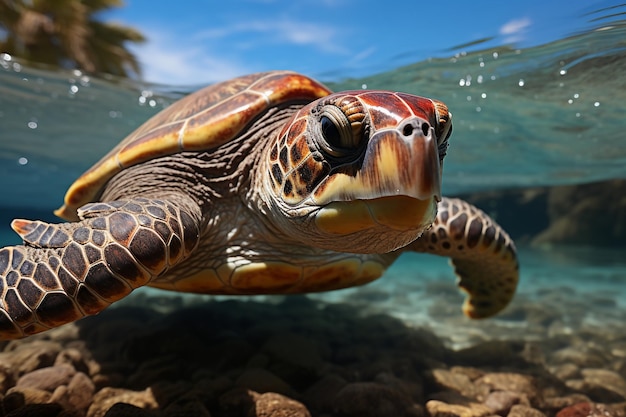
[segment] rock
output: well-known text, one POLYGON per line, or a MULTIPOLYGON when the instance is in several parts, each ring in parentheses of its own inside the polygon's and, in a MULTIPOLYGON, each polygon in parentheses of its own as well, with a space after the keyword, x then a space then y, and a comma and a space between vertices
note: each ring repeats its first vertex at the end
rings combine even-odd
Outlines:
POLYGON ((596 404, 589 402, 581 402, 562 409, 556 414, 556 417, 622 417, 626 416, 626 403, 610 404, 596 404))
POLYGON ((67 386, 60 386, 52 393, 51 402, 57 402, 63 405, 65 409, 77 411, 82 414, 87 410, 93 399, 95 391, 95 385, 87 375, 81 372, 77 372, 72 378, 67 386))
POLYGON ((34 417, 32 416, 41 417, 56 417, 60 415, 63 410, 61 406, 57 404, 28 404, 5 415, 5 417, 34 417))
MULTIPOLYGON (((92 403, 87 412, 87 417, 103 417, 116 403, 123 403, 132 405, 136 408, 153 409, 158 408, 159 405, 154 396, 150 387, 142 391, 134 391, 118 388, 105 387, 94 395, 92 403)), ((124 414, 115 414, 119 416, 124 414)))
POLYGON ((125 403, 115 403, 102 417, 159 417, 163 414, 157 411, 145 409, 131 404, 125 403))
POLYGON ((374 377, 374 381, 384 385, 394 390, 402 393, 413 400, 416 403, 424 403, 424 389, 422 380, 407 380, 399 378, 390 372, 381 372, 374 377))
POLYGON ((221 413, 220 415, 231 416, 246 416, 249 410, 254 408, 255 401, 259 396, 260 394, 244 388, 235 388, 221 395, 218 402, 221 413))
POLYGON ((183 398, 170 404, 164 409, 164 417, 211 417, 210 412, 200 400, 196 399, 195 400, 183 398))
POLYGON ((450 371, 456 374, 461 374, 466 375, 469 379, 473 381, 483 376, 486 372, 483 370, 478 368, 466 366, 451 366, 450 371))
POLYGON ((256 350, 246 339, 240 336, 235 336, 229 335, 215 341, 212 341, 209 346, 199 346, 198 349, 202 351, 201 355, 206 355, 205 358, 216 358, 210 361, 213 368, 217 370, 224 370, 241 366, 243 364, 247 363, 256 350))
POLYGON ((546 415, 542 412, 534 408, 524 405, 514 405, 511 409, 507 416, 508 417, 545 417, 546 415))
POLYGON ((431 382, 438 390, 449 390, 454 391, 468 398, 476 398, 477 390, 473 383, 467 375, 460 373, 458 373, 443 369, 434 369, 430 372, 431 382))
POLYGON ((45 404, 51 399, 51 393, 45 390, 29 387, 13 387, 7 391, 7 394, 4 399, 4 403, 14 404, 8 408, 17 408, 22 405, 31 404, 45 404), (19 397, 17 398, 11 398, 13 397, 19 397))
POLYGON ((579 378, 580 376, 580 367, 572 363, 566 363, 558 365, 549 367, 549 370, 554 376, 563 381, 570 379, 579 378))
POLYGON ((437 391, 439 392, 430 393, 428 399, 443 402, 448 404, 465 405, 475 401, 473 399, 466 397, 462 395, 456 391, 437 391))
POLYGON ((54 328, 46 331, 45 334, 45 338, 53 341, 58 342, 63 345, 66 345, 67 343, 80 338, 80 334, 81 330, 76 322, 72 322, 59 327, 54 328))
POLYGON ((452 404, 448 404, 444 402, 436 400, 431 400, 426 403, 426 408, 429 417, 484 417, 493 415, 493 411, 488 407, 482 404, 469 402, 464 405, 452 404))
POLYGON ((217 398, 224 393, 233 388, 234 383, 231 379, 227 377, 222 375, 211 378, 207 377, 203 379, 198 380, 194 385, 193 390, 204 393, 204 395, 210 396, 214 396, 217 398))
POLYGON ((121 373, 108 373, 106 374, 97 374, 92 376, 92 381, 95 386, 97 391, 108 386, 120 386, 125 379, 125 376, 121 373))
POLYGON ((266 393, 258 396, 256 399, 254 408, 250 409, 248 413, 248 417, 311 417, 311 415, 305 406, 299 402, 276 393, 266 393))
POLYGON ((606 365, 606 361, 604 357, 600 352, 590 351, 587 349, 583 349, 579 347, 568 346, 553 352, 550 356, 550 362, 554 364, 573 364, 582 368, 601 368, 606 365))
POLYGON ((540 395, 537 381, 532 377, 524 374, 508 373, 488 373, 476 380, 475 383, 477 387, 483 385, 488 387, 490 391, 508 391, 518 393, 522 395, 520 400, 527 404, 533 405, 537 405, 540 400, 540 395))
POLYGON ((595 401, 608 403, 615 402, 621 402, 626 400, 626 381, 618 373, 604 369, 584 369, 581 371, 585 385, 584 391, 595 401))
POLYGON ((77 371, 89 374, 89 367, 83 356, 83 353, 79 349, 73 348, 65 348, 58 354, 55 360, 54 365, 59 365, 66 364, 70 365, 77 371))
POLYGON ((493 367, 513 365, 517 363, 525 363, 521 357, 523 345, 517 346, 512 342, 498 341, 488 341, 458 351, 453 354, 455 360, 458 364, 476 367, 485 366, 493 367))
POLYGON ((513 406, 519 404, 523 401, 519 393, 508 391, 495 391, 490 393, 489 393, 484 403, 488 407, 494 411, 494 413, 503 416, 507 415, 513 406))
POLYGON ((265 368, 269 365, 270 361, 270 359, 267 354, 260 353, 256 353, 250 357, 246 365, 247 368, 265 368))
POLYGON ((19 378, 16 384, 16 387, 23 387, 34 388, 47 391, 52 393, 59 385, 67 385, 76 372, 72 365, 65 364, 48 367, 38 369, 26 374, 19 378))
POLYGON ((410 398, 383 385, 378 383, 368 382, 359 382, 349 384, 339 391, 334 400, 335 406, 333 407, 343 415, 364 417, 393 416, 414 416, 421 415, 421 409, 413 404, 410 398))
POLYGON ((573 404, 559 411, 556 415, 556 417, 586 417, 591 416, 594 405, 589 402, 583 402, 581 403, 573 404))
POLYGON ((17 393, 12 395, 8 394, 4 395, 2 399, 2 406, 0 409, 0 411, 3 411, 4 413, 8 413, 19 408, 24 406, 26 404, 25 399, 23 394, 17 393))
POLYGON ((20 343, 12 346, 11 350, 6 350, 0 354, 0 363, 11 364, 14 373, 17 377, 43 367, 52 366, 56 357, 61 350, 61 346, 59 343, 42 340, 36 340, 28 342, 20 340, 20 343))
POLYGON ((335 374, 327 374, 307 389, 304 395, 306 400, 306 403, 310 405, 312 409, 330 412, 333 406, 335 397, 338 392, 347 385, 346 380, 335 374))
POLYGON ((547 413, 551 415, 564 408, 580 403, 591 402, 588 396, 576 393, 565 396, 549 397, 544 399, 544 408, 547 413))
POLYGON ((182 354, 177 357, 171 354, 163 354, 146 358, 127 379, 128 386, 134 388, 140 388, 148 386, 154 381, 165 380, 177 380, 183 377, 183 370, 185 366, 182 354))
POLYGON ((5 366, 4 364, 0 364, 0 392, 3 393, 7 391, 11 387, 15 385, 13 374, 8 364, 5 366))
POLYGON ((270 368, 275 374, 279 375, 289 381, 305 381, 313 382, 321 373, 327 364, 322 357, 329 354, 312 338, 293 333, 279 333, 270 337, 260 350, 266 354, 274 361, 270 368))
POLYGON ((273 392, 283 394, 289 396, 293 396, 297 395, 293 388, 286 382, 279 377, 264 369, 258 368, 252 368, 250 369, 245 369, 241 375, 235 380, 235 385, 241 387, 260 393, 273 392))
POLYGON ((68 389, 67 385, 60 385, 53 391, 50 397, 50 402, 59 404, 66 410, 74 410, 74 408, 69 404, 68 399, 68 389))
MULTIPOLYGON (((546 357, 540 344, 535 342, 525 342, 523 350, 521 353, 521 357, 530 364, 535 364, 540 366, 545 367, 546 363, 546 357)), ((553 315, 560 319, 560 317, 557 313, 553 315)))
POLYGON ((626 218, 626 185, 626 179, 614 179, 607 181, 569 186, 557 186, 549 189, 547 202, 550 225, 533 239, 533 244, 556 243, 578 244, 598 246, 615 246, 623 244, 626 233, 626 224, 614 220, 626 218), (600 229, 604 233, 597 233, 600 229))
POLYGON ((202 392, 194 388, 194 384, 186 380, 169 381, 167 380, 160 380, 151 384, 151 389, 155 398, 158 398, 159 406, 164 408, 178 401, 188 402, 197 399, 196 394, 202 393, 202 396, 208 398, 214 398, 212 391, 202 392))
POLYGON ((593 183, 547 187, 534 187, 511 190, 475 193, 462 197, 493 215, 517 242, 527 241, 534 237, 532 244, 546 244, 553 243, 580 244, 594 246, 622 246, 626 235, 626 226, 622 223, 614 220, 626 218, 626 200, 620 197, 626 195, 626 179, 612 179, 593 183), (603 229, 607 233, 597 233, 603 229))

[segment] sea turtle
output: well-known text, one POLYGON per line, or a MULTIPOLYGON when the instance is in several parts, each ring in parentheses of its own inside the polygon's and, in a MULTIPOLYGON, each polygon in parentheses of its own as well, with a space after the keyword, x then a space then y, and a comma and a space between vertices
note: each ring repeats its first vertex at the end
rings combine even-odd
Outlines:
POLYGON ((209 294, 287 294, 329 290, 364 284, 377 278, 404 250, 426 252, 451 257, 461 286, 468 294, 463 311, 473 319, 491 316, 503 308, 512 299, 518 280, 518 264, 513 241, 488 215, 462 200, 440 197, 442 164, 451 131, 451 116, 443 102, 399 92, 359 90, 335 93, 313 79, 288 71, 252 74, 201 89, 158 113, 114 148, 70 187, 63 206, 54 213, 71 222, 58 224, 16 219, 11 224, 25 244, 0 249, 0 338, 19 338, 97 313, 141 286, 209 294))

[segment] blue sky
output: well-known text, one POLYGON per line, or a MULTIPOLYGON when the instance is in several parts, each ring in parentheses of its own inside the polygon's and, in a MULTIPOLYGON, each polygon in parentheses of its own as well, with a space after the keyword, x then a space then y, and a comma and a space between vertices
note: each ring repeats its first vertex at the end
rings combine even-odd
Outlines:
POLYGON ((569 35, 584 28, 589 17, 584 14, 611 4, 590 1, 586 6, 575 6, 571 0, 478 1, 456 0, 441 1, 399 0, 366 1, 352 0, 181 0, 177 1, 127 0, 125 6, 102 15, 103 20, 118 22, 138 28, 149 40, 133 49, 143 66, 144 80, 171 85, 192 85, 210 83, 246 73, 275 69, 291 69, 315 76, 333 74, 362 76, 433 57, 449 56, 460 50, 451 48, 486 38, 493 38, 474 49, 511 43, 523 47, 540 44, 569 35))

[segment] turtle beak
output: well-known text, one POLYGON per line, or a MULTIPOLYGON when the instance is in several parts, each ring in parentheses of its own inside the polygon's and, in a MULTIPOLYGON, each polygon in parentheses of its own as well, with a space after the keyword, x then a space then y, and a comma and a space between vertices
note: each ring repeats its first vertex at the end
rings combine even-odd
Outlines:
POLYGON ((399 129, 403 134, 393 140, 382 138, 381 151, 398 156, 390 157, 391 164, 396 164, 397 169, 406 170, 407 174, 400 183, 403 187, 401 194, 421 200, 425 200, 434 197, 437 202, 441 201, 441 182, 442 176, 441 165, 436 138, 432 127, 419 118, 415 117, 405 121, 399 129))
POLYGON ((337 172, 332 174, 329 178, 314 194, 315 204, 322 205, 338 201, 368 200, 394 196, 404 196, 420 200, 428 200, 433 198, 437 201, 441 201, 441 167, 437 144, 437 139, 431 125, 419 117, 411 117, 401 122, 396 128, 378 130, 370 139, 362 162, 356 174, 337 172))

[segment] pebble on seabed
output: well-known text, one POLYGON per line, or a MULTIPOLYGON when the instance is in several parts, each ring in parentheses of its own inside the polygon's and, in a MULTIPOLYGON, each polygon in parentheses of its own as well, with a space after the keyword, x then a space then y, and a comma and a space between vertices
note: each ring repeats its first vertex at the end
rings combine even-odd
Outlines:
POLYGON ((539 416, 578 417, 589 415, 626 417, 626 386, 623 357, 610 355, 625 335, 596 331, 591 339, 559 335, 557 340, 545 339, 531 343, 520 340, 487 340, 464 349, 453 350, 431 331, 419 328, 413 329, 386 314, 364 315, 362 308, 309 301, 296 303, 292 300, 277 305, 243 301, 211 302, 175 309, 166 315, 149 309, 150 299, 144 299, 146 306, 123 306, 32 338, 4 343, 0 357, 1 416, 82 416, 93 417, 136 416, 158 417, 179 416, 349 417, 353 416, 458 417, 530 417, 539 416))

